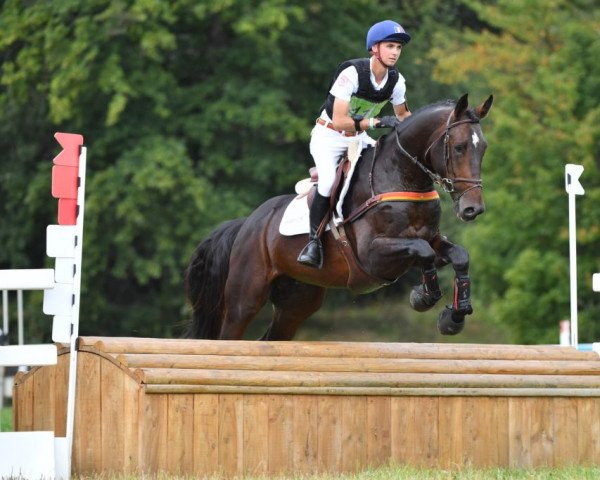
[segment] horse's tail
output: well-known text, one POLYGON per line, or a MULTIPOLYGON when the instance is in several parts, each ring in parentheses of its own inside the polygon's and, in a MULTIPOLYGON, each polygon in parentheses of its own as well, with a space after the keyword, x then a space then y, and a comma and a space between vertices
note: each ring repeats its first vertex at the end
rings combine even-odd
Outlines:
POLYGON ((224 311, 224 291, 229 269, 229 260, 234 241, 246 218, 240 218, 223 223, 196 247, 185 273, 185 287, 187 297, 191 304, 193 312, 191 321, 183 335, 183 338, 217 339, 219 335, 224 311))

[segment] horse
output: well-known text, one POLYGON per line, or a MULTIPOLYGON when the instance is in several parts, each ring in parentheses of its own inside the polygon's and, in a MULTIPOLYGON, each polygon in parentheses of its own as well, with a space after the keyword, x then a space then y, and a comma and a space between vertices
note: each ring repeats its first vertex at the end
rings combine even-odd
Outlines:
POLYGON ((300 264, 296 259, 307 241, 306 235, 284 236, 278 232, 284 211, 295 195, 283 195, 267 200, 247 217, 228 221, 220 225, 196 247, 185 273, 185 289, 192 311, 192 319, 183 337, 213 339, 241 339, 249 324, 268 300, 273 304, 273 317, 261 340, 291 340, 304 320, 321 308, 327 288, 348 288, 357 293, 366 293, 393 283, 411 268, 421 268, 422 282, 411 290, 410 303, 416 311, 425 311, 433 307, 442 296, 436 270, 451 264, 455 273, 453 302, 441 311, 436 324, 442 334, 454 335, 463 330, 466 316, 473 312, 470 299, 469 256, 465 248, 449 241, 439 230, 441 207, 434 183, 451 196, 456 215, 463 221, 471 222, 485 210, 482 192, 481 164, 487 145, 479 121, 486 117, 493 103, 492 95, 475 108, 470 108, 467 93, 456 101, 448 100, 428 105, 418 110, 379 139, 375 146, 364 150, 358 162, 343 201, 343 223, 323 232, 324 264, 320 270, 300 264))

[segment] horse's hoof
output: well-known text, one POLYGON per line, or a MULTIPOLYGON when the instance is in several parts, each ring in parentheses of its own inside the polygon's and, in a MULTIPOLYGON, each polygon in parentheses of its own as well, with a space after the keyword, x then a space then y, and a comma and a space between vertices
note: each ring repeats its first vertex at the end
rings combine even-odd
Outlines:
POLYGON ((442 296, 439 292, 437 296, 435 296, 429 293, 425 293, 422 285, 418 285, 413 288, 410 294, 410 304, 412 308, 416 311, 420 312, 424 312, 432 308, 442 296))
POLYGON ((459 333, 463 330, 465 322, 464 315, 457 314, 448 306, 440 313, 437 324, 439 332, 444 335, 455 335, 459 333))

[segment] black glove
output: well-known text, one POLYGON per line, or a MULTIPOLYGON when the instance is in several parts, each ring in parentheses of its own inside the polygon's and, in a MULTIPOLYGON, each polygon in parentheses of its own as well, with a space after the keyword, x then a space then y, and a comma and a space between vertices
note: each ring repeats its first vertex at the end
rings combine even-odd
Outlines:
POLYGON ((401 123, 399 119, 395 116, 384 116, 379 119, 380 121, 376 126, 375 124, 375 128, 393 128, 401 123))
POLYGON ((365 117, 362 115, 355 115, 351 117, 353 119, 355 127, 355 130, 358 132, 362 131, 360 127, 360 121, 365 117))

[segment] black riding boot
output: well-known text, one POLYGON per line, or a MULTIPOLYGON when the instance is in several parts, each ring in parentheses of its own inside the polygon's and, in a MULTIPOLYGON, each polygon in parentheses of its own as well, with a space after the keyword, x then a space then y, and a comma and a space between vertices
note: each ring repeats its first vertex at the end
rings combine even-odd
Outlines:
POLYGON ((322 221, 329 209, 330 197, 321 196, 317 191, 310 209, 310 226, 309 241, 300 254, 298 258, 298 262, 318 269, 322 268, 323 262, 323 248, 320 239, 317 235, 317 231, 322 221))

